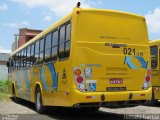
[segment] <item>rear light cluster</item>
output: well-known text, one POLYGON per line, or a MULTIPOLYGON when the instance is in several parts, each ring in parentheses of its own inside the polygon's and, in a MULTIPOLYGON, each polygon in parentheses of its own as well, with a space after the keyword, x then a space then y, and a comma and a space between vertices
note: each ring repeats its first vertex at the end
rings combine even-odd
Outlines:
POLYGON ((74 76, 75 82, 77 86, 78 89, 79 87, 79 90, 84 91, 85 91, 86 87, 85 83, 84 85, 84 80, 80 69, 78 68, 74 68, 74 76))
POLYGON ((143 85, 143 89, 148 89, 150 87, 151 75, 151 69, 149 69, 148 68, 147 73, 145 77, 145 79, 143 85))

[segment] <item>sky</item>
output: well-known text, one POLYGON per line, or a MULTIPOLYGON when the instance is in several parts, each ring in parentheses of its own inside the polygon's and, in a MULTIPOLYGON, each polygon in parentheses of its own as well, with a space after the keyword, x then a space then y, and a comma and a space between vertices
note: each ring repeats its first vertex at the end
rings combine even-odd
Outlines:
POLYGON ((24 28, 37 29, 43 30, 50 26, 51 25, 56 21, 60 19, 65 15, 71 12, 76 5, 78 1, 82 2, 81 3, 81 7, 86 8, 91 8, 108 9, 129 12, 141 15, 145 17, 147 21, 147 26, 149 34, 149 39, 151 40, 160 39, 160 0, 5 0, 0 0, 0 52, 10 52, 11 50, 11 46, 15 39, 14 34, 18 34, 20 28, 24 28))

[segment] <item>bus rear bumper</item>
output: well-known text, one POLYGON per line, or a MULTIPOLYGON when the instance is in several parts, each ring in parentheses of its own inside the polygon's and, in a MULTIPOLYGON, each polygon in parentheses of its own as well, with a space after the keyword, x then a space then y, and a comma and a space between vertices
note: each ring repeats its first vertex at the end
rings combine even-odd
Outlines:
POLYGON ((75 106, 76 107, 78 105, 84 105, 88 103, 90 104, 94 103, 99 105, 100 103, 103 106, 104 103, 121 102, 125 102, 132 101, 131 104, 134 101, 146 101, 151 100, 152 92, 152 88, 149 88, 149 89, 141 91, 131 91, 115 92, 95 92, 87 93, 83 93, 77 90, 76 90, 69 95, 71 97, 69 97, 71 101, 70 100, 71 106, 75 106))

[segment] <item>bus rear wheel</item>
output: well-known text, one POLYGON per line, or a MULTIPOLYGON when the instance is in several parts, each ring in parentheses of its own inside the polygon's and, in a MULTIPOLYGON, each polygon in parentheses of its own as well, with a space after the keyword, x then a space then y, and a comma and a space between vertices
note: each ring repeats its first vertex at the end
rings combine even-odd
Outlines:
POLYGON ((35 102, 36 106, 36 111, 41 114, 43 114, 45 112, 45 108, 42 103, 42 97, 41 92, 39 87, 37 87, 36 92, 36 98, 35 102))

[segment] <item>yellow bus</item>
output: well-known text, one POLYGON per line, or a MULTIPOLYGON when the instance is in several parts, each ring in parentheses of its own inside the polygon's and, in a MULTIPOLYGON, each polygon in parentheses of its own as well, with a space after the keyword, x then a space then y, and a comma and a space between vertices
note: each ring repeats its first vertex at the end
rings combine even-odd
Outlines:
POLYGON ((152 74, 152 78, 151 83, 153 91, 152 96, 151 103, 152 105, 156 105, 158 102, 159 99, 160 101, 160 78, 159 73, 160 75, 160 69, 159 71, 160 67, 159 68, 160 64, 159 62, 160 56, 159 57, 160 52, 160 40, 152 40, 154 41, 150 41, 151 58, 151 62, 152 74))
POLYGON ((109 10, 89 9, 80 8, 76 7, 71 13, 45 30, 37 36, 11 54, 8 66, 9 66, 9 90, 15 99, 20 98, 36 103, 36 108, 39 113, 42 113, 46 106, 82 107, 85 109, 98 110, 100 106, 102 106, 109 102, 113 102, 150 100, 152 91, 150 84, 151 74, 150 62, 150 51, 146 26, 146 23, 144 17, 123 12, 109 10))

